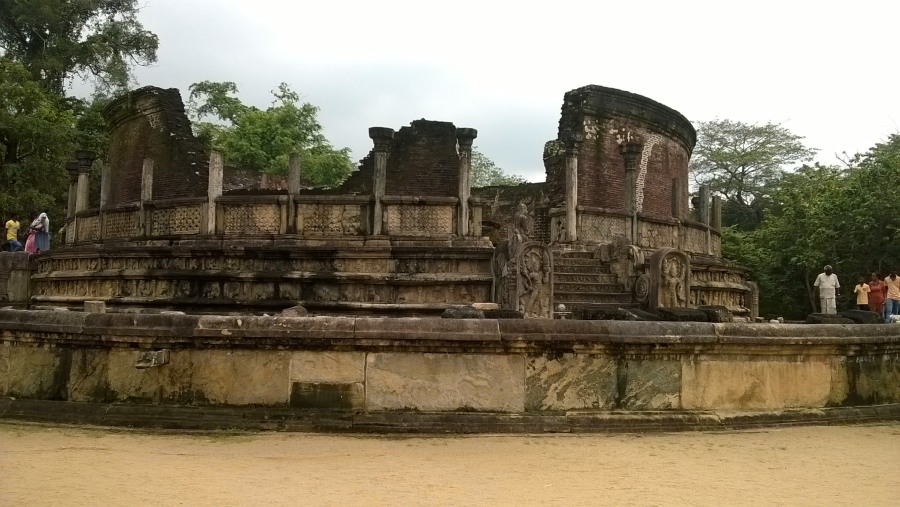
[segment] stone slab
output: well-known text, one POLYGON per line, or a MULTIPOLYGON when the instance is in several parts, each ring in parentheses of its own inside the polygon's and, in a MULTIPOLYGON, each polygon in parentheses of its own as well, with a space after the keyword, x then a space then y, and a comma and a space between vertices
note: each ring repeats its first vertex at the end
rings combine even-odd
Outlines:
POLYGON ((365 404, 365 387, 363 383, 328 383, 292 382, 289 406, 298 408, 311 409, 340 410, 363 409, 365 404))
POLYGON ((647 358, 645 359, 628 359, 619 366, 618 373, 620 400, 620 408, 628 410, 668 410, 680 408, 681 404, 680 394, 681 388, 681 362, 676 359, 663 359, 647 358))
POLYGON ((558 357, 539 356, 526 358, 526 394, 525 407, 526 411, 559 411, 593 409, 609 409, 614 408, 617 389, 616 368, 616 360, 608 356, 564 354, 558 357))
POLYGON ((836 359, 819 356, 807 356, 801 361, 788 358, 782 360, 752 359, 684 361, 682 371, 682 408, 689 410, 706 409, 729 410, 774 410, 796 407, 815 408, 838 404, 846 395, 846 372, 836 359))
POLYGON ((518 355, 507 355, 383 353, 370 353, 367 357, 366 382, 366 410, 401 410, 406 409, 430 411, 465 410, 511 412, 523 412, 525 403, 524 358, 518 355))
POLYGON ((2 387, 2 395, 20 398, 62 399, 65 397, 68 372, 66 351, 57 348, 24 346, 9 346, 6 354, 5 383, 2 387))
POLYGON ((365 352, 309 351, 296 351, 291 353, 290 364, 290 378, 291 382, 326 383, 336 384, 345 383, 361 383, 365 381, 365 352))
POLYGON ((197 395, 201 395, 212 404, 223 404, 236 405, 253 404, 268 405, 287 404, 289 400, 289 374, 290 352, 284 351, 235 350, 210 350, 192 354, 192 365, 191 388, 197 395))

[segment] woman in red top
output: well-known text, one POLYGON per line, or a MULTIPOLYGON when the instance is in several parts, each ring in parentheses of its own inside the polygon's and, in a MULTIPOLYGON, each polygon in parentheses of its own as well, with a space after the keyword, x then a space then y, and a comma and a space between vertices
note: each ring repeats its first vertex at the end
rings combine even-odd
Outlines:
POLYGON ((871 279, 868 283, 871 291, 869 294, 869 310, 881 314, 883 313, 885 296, 885 290, 886 288, 883 281, 878 277, 877 273, 872 273, 871 279))

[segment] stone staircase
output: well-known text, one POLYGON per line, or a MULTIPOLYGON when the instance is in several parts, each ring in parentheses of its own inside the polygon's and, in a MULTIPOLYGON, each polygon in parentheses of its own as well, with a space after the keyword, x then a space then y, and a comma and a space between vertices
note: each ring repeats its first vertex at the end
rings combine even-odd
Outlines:
POLYGON ((632 294, 625 291, 623 285, 616 282, 615 276, 610 273, 609 267, 596 258, 589 252, 554 253, 553 307, 563 303, 570 312, 577 307, 598 309, 603 308, 609 309, 639 307, 637 303, 633 302, 632 294))

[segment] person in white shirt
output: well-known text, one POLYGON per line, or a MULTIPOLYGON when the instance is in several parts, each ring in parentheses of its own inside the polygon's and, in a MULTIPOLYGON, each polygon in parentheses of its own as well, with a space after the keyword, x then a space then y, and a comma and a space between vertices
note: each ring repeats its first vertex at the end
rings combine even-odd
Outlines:
POLYGON ((821 312, 825 314, 836 314, 836 298, 839 294, 840 286, 837 275, 833 273, 832 266, 826 265, 824 268, 824 272, 819 274, 814 282, 814 286, 818 288, 821 308, 821 312))

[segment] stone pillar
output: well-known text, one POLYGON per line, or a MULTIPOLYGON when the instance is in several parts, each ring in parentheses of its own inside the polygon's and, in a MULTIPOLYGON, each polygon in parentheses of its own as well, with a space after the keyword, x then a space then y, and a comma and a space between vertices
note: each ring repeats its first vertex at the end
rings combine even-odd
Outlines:
POLYGON ((471 180, 470 182, 472 144, 477 135, 477 130, 470 128, 457 128, 456 135, 458 144, 459 164, 459 178, 458 195, 459 199, 458 210, 458 234, 461 236, 466 236, 470 234, 469 225, 469 200, 471 192, 471 180))
POLYGON ((69 190, 68 194, 67 217, 74 217, 76 211, 77 191, 77 185, 79 173, 78 165, 76 161, 71 161, 66 164, 66 170, 69 175, 69 190))
POLYGON ((216 233, 217 215, 217 210, 216 199, 222 195, 223 191, 223 178, 224 164, 222 155, 214 150, 210 155, 209 163, 208 182, 207 221, 205 225, 206 233, 211 235, 216 233))
POLYGON ((146 237, 152 234, 152 225, 150 217, 153 209, 147 205, 153 200, 153 181, 154 161, 148 157, 143 160, 141 182, 140 205, 140 210, 141 230, 146 237))
POLYGON ((104 164, 101 168, 100 200, 100 207, 105 208, 107 204, 109 199, 110 189, 110 168, 109 164, 104 164))
POLYGON ((373 195, 372 235, 381 235, 383 226, 383 206, 382 201, 385 191, 387 161, 389 156, 394 133, 393 129, 382 127, 373 127, 369 129, 369 136, 374 142, 374 158, 373 195))
POLYGON ((301 162, 299 153, 294 152, 290 154, 288 173, 288 231, 293 234, 297 232, 296 202, 295 199, 299 194, 301 183, 301 162))
POLYGON ((712 197, 711 214, 711 226, 717 230, 721 230, 722 226, 722 201, 721 196, 716 195, 712 197))
POLYGON ((705 225, 710 225, 710 190, 708 185, 701 185, 699 188, 699 202, 698 211, 699 221, 705 225))
POLYGON ((76 230, 75 221, 75 217, 77 201, 77 185, 79 177, 79 169, 77 161, 71 161, 66 164, 66 170, 69 175, 69 186, 66 225, 66 231, 65 240, 66 244, 70 244, 74 243, 76 230))
POLYGON ((75 153, 75 157, 78 170, 78 176, 76 188, 76 198, 75 209, 76 213, 84 210, 88 208, 89 198, 89 178, 91 169, 93 162, 96 158, 95 152, 86 150, 80 150, 75 153))
POLYGON ((671 210, 673 218, 681 220, 685 218, 684 212, 686 204, 685 200, 687 196, 684 179, 677 177, 672 179, 672 210, 671 210))
POLYGON ((637 190, 637 169, 642 149, 642 144, 635 142, 626 142, 620 145, 620 151, 623 155, 625 170, 625 208, 631 217, 630 239, 632 244, 638 244, 639 229, 638 225, 637 190))
POLYGON ((580 133, 571 135, 567 141, 566 150, 566 198, 565 202, 566 220, 566 241, 570 242, 574 242, 578 240, 577 221, 578 187, 578 157, 583 136, 580 133))

